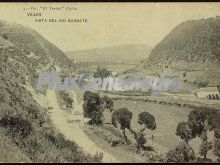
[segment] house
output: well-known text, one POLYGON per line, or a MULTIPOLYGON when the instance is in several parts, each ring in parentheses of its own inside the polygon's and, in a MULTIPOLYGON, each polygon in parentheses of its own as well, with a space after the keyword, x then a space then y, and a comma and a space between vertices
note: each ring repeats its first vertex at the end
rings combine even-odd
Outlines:
POLYGON ((203 98, 213 100, 218 100, 220 99, 220 95, 219 91, 217 87, 204 87, 206 88, 201 88, 196 90, 196 96, 199 98, 203 98))

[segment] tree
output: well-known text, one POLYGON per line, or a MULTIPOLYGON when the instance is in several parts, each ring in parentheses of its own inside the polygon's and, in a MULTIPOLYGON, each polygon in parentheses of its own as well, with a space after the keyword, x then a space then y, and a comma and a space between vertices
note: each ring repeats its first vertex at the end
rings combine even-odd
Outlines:
POLYGON ((121 124, 120 125, 120 129, 122 130, 126 143, 127 143, 128 139, 127 141, 127 137, 125 133, 125 131, 126 127, 129 131, 130 129, 130 124, 132 117, 132 112, 131 112, 126 108, 120 108, 120 109, 113 111, 112 116, 112 123, 117 129, 117 123, 121 124))
POLYGON ((192 138, 193 140, 192 132, 189 128, 188 122, 180 122, 177 126, 176 131, 176 135, 180 137, 188 146, 190 149, 191 147, 191 151, 194 152, 193 148, 189 145, 189 142, 192 138))
POLYGON ((146 143, 146 139, 145 138, 143 132, 136 132, 132 130, 131 131, 132 134, 133 132, 134 136, 135 139, 137 143, 136 149, 138 150, 136 152, 140 151, 140 149, 144 149, 145 148, 144 145, 146 143))
POLYGON ((212 143, 213 142, 203 141, 200 146, 199 155, 204 157, 204 160, 206 160, 206 158, 208 151, 212 149, 213 147, 212 143))
POLYGON ((112 113, 113 109, 113 100, 109 97, 105 95, 106 96, 102 97, 102 100, 103 108, 106 109, 110 110, 112 113))
POLYGON ((98 125, 102 124, 103 111, 102 108, 101 99, 99 95, 99 94, 88 91, 87 90, 84 94, 83 99, 84 100, 83 107, 84 113, 84 117, 87 117, 91 119, 89 123, 93 125, 98 125))
POLYGON ((166 155, 166 161, 168 162, 181 163, 186 162, 190 162, 194 160, 195 158, 195 154, 191 147, 189 147, 187 143, 185 141, 181 143, 173 150, 168 151, 166 155))
POLYGON ((138 116, 138 122, 140 125, 144 125, 144 128, 140 131, 144 131, 146 127, 149 129, 153 130, 156 129, 156 125, 155 118, 154 116, 147 112, 141 112, 138 116))
POLYGON ((105 68, 101 68, 99 66, 94 74, 94 78, 101 78, 103 81, 103 79, 108 77, 112 75, 112 73, 105 68))
POLYGON ((144 128, 143 128, 138 132, 136 132, 132 130, 131 131, 134 135, 134 137, 137 143, 137 152, 141 149, 145 149, 144 145, 146 142, 146 140, 143 133, 146 127, 149 129, 153 130, 156 129, 156 124, 154 116, 147 112, 141 112, 138 116, 138 122, 139 124, 144 126, 144 128))
POLYGON ((193 110, 192 110, 189 115, 188 118, 189 127, 192 131, 192 136, 194 137, 198 137, 202 140, 202 144, 200 146, 200 155, 204 156, 204 160, 206 159, 208 151, 211 150, 211 142, 208 142, 208 131, 212 131, 215 127, 215 111, 205 108, 197 108, 193 110))
POLYGON ((191 130, 190 130, 187 122, 180 122, 177 127, 176 130, 176 135, 180 137, 182 139, 188 144, 191 139, 193 138, 192 135, 191 130))
POLYGON ((218 155, 219 162, 220 160, 220 112, 218 111, 215 116, 216 116, 215 121, 216 128, 214 130, 215 141, 214 146, 214 152, 217 157, 218 155))

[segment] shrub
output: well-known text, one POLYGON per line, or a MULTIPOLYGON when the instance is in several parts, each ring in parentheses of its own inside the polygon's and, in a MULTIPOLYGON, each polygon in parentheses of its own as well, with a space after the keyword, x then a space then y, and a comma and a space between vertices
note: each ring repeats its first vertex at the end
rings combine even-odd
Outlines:
POLYGON ((154 152, 145 152, 144 155, 147 159, 147 162, 152 162, 152 163, 156 162, 165 163, 166 161, 166 155, 162 153, 153 151, 154 152))
POLYGON ((209 85, 208 81, 203 81, 205 82, 198 82, 198 87, 207 87, 209 85))
POLYGON ((69 94, 63 91, 59 93, 61 94, 60 95, 66 105, 66 107, 72 108, 73 103, 73 99, 69 96, 69 94))
POLYGON ((167 162, 182 163, 187 162, 191 162, 195 160, 195 154, 191 147, 188 147, 190 146, 186 143, 185 142, 181 143, 173 150, 168 151, 166 155, 166 160, 167 162))
POLYGON ((5 32, 3 35, 2 33, 2 39, 3 37, 6 41, 8 38, 8 36, 5 32))

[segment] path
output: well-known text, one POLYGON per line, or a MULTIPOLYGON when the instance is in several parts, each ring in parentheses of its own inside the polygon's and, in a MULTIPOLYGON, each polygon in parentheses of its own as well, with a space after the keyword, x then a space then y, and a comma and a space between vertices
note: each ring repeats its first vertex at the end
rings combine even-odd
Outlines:
MULTIPOLYGON (((56 93, 54 91, 48 90, 47 92, 48 106, 53 107, 53 109, 50 114, 52 121, 57 129, 69 140, 76 142, 84 151, 93 155, 97 153, 103 153, 103 162, 107 163, 114 162, 119 162, 118 160, 111 155, 100 148, 91 140, 88 137, 83 131, 80 127, 80 124, 75 123, 71 123, 69 122, 70 118, 69 114, 68 114, 63 110, 61 110, 57 101, 56 93)), ((78 105, 74 107, 79 109, 75 110, 79 112, 80 112, 82 107, 79 105, 78 105)), ((76 95, 74 99, 75 103, 78 103, 76 97, 77 99, 76 95)))

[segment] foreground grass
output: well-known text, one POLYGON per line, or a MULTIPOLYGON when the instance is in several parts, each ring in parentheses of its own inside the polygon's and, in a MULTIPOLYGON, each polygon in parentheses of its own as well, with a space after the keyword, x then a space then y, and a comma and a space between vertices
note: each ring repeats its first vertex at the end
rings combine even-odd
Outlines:
POLYGON ((13 143, 11 139, 7 136, 5 134, 4 130, 0 129, 0 158, 0 162, 10 163, 19 162, 24 162, 26 163, 31 162, 29 158, 17 147, 15 143, 13 143))

